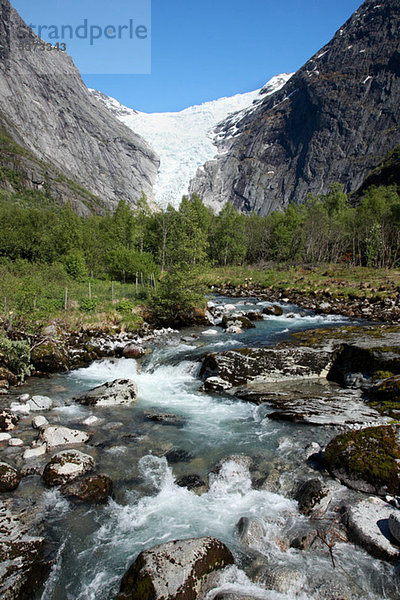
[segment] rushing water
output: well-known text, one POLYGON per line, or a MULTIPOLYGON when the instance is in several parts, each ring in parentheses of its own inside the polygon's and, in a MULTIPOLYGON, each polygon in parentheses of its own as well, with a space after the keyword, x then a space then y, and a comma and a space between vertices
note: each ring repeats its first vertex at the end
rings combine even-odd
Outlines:
MULTIPOLYGON (((391 567, 371 558, 362 550, 350 544, 339 543, 334 547, 335 570, 327 548, 308 552, 288 548, 284 540, 293 539, 298 531, 306 530, 308 520, 299 513, 295 502, 287 495, 304 470, 304 448, 311 440, 323 444, 335 434, 334 428, 302 426, 272 421, 266 417, 270 409, 226 397, 208 395, 200 391, 198 357, 208 351, 218 351, 236 346, 273 344, 291 331, 340 324, 341 318, 302 313, 295 307, 286 305, 284 316, 266 319, 241 335, 229 336, 217 327, 187 331, 183 335, 198 334, 191 343, 182 343, 180 335, 171 336, 169 340, 155 346, 153 353, 138 370, 136 361, 124 359, 99 361, 86 368, 32 384, 32 391, 50 394, 59 405, 51 414, 51 420, 78 427, 87 416, 94 414, 100 419, 92 428, 94 436, 86 451, 93 455, 100 471, 111 476, 115 484, 115 498, 103 507, 77 506, 67 501, 55 490, 43 490, 40 502, 52 536, 60 549, 58 558, 41 600, 108 600, 114 597, 123 574, 141 550, 173 539, 211 535, 227 543, 236 556, 238 565, 224 571, 210 596, 210 600, 220 591, 227 590, 253 597, 273 600, 342 598, 324 590, 343 583, 353 598, 381 599, 398 597, 391 567), (235 526, 242 516, 256 517, 262 521, 266 533, 262 550, 272 566, 287 565, 301 572, 301 581, 294 579, 293 588, 284 594, 266 590, 251 583, 242 569, 250 562, 251 553, 239 544, 235 526), (131 407, 97 408, 89 409, 72 402, 73 394, 120 377, 128 377, 138 381, 138 403, 131 407), (182 474, 195 473, 206 479, 217 462, 238 453, 251 456, 257 472, 265 472, 272 468, 280 481, 279 494, 272 481, 261 489, 255 489, 246 463, 234 458, 223 463, 223 467, 210 475, 208 490, 200 496, 175 483, 182 474), (143 413, 151 409, 183 417, 184 424, 180 427, 148 421, 143 413), (172 447, 188 452, 184 461, 169 465, 164 455, 172 447)), ((27 477, 24 484, 27 494, 32 484, 27 477)))

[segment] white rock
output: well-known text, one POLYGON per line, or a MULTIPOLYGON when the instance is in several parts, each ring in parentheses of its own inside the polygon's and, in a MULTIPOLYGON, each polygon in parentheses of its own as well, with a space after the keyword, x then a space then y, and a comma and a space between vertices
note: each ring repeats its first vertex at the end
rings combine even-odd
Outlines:
POLYGON ((29 406, 31 411, 37 411, 48 410, 52 408, 53 402, 49 397, 45 396, 36 395, 31 398, 27 403, 29 406))
POLYGON ((226 333, 229 334, 239 334, 243 333, 243 330, 239 327, 235 325, 232 325, 226 329, 226 333))
POLYGON ((202 332, 203 335, 218 335, 218 330, 213 329, 209 329, 202 332))
POLYGON ((94 461, 92 457, 76 450, 68 450, 59 453, 54 456, 46 466, 43 473, 43 478, 46 484, 51 486, 63 484, 74 479, 92 469, 94 465, 94 461))
POLYGON ((369 497, 346 509, 349 534, 351 539, 365 548, 371 555, 384 560, 394 561, 400 558, 400 550, 390 543, 389 517, 393 512, 393 507, 377 497, 369 497))
POLYGON ((86 418, 86 419, 82 421, 83 424, 88 426, 92 425, 98 421, 99 421, 98 417, 97 417, 93 415, 86 418))
POLYGON ((0 442, 6 441, 10 440, 12 436, 8 433, 5 433, 1 432, 0 435, 0 442))
POLYGON ((48 421, 44 416, 40 415, 36 416, 32 419, 32 427, 36 429, 39 429, 47 425, 48 425, 48 421))
POLYGON ((30 408, 29 404, 22 404, 13 402, 10 407, 10 411, 15 413, 19 413, 28 415, 30 412, 30 408))
POLYGON ((39 457, 46 454, 47 449, 47 445, 44 443, 39 446, 32 448, 26 449, 22 457, 26 460, 39 457))
POLYGON ((19 400, 21 403, 25 403, 29 400, 30 396, 28 393, 25 393, 19 396, 19 400))
POLYGON ((74 445, 84 443, 88 441, 90 437, 87 433, 80 430, 71 429, 60 425, 48 425, 41 430, 40 435, 40 439, 47 444, 49 450, 58 446, 74 445))
POLYGON ((24 442, 19 438, 11 438, 10 440, 9 438, 8 444, 9 446, 16 447, 23 446, 24 442))

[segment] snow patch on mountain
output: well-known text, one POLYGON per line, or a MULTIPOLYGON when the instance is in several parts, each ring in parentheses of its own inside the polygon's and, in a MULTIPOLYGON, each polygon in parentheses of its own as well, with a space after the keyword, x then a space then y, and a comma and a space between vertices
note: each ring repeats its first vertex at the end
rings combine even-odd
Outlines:
POLYGON ((229 133, 235 134, 235 124, 248 112, 254 110, 265 97, 279 90, 288 81, 292 74, 282 74, 274 77, 260 90, 223 98, 188 108, 179 112, 153 113, 140 112, 124 106, 117 101, 95 90, 89 90, 101 102, 121 121, 132 130, 143 137, 160 157, 160 166, 154 192, 156 202, 164 209, 169 203, 176 207, 179 206, 182 196, 188 192, 189 183, 195 175, 198 168, 218 154, 218 134, 216 130, 218 124, 229 116, 232 123, 229 133))

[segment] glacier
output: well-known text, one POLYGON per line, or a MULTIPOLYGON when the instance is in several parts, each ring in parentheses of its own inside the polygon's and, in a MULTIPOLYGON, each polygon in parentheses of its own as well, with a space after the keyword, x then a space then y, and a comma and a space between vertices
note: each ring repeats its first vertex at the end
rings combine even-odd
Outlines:
POLYGON ((216 131, 217 125, 229 117, 232 135, 235 133, 235 124, 249 111, 254 110, 263 99, 282 88, 292 75, 284 73, 273 77, 263 88, 250 92, 222 98, 187 108, 178 112, 152 113, 140 112, 122 105, 118 101, 96 90, 89 90, 98 100, 124 124, 147 141, 160 158, 160 166, 154 189, 154 196, 157 203, 162 209, 169 204, 178 208, 183 195, 187 194, 190 181, 195 175, 198 168, 218 154, 218 135, 216 131))

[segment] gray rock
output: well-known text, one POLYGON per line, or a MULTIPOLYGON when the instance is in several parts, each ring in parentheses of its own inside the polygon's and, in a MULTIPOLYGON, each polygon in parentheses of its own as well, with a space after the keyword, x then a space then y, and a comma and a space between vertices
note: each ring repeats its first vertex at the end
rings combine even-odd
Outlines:
POLYGON ((205 587, 208 575, 217 570, 234 563, 233 556, 227 547, 221 542, 210 537, 169 542, 141 553, 122 579, 120 590, 117 600, 169 600, 180 598, 187 600, 199 600, 205 587))
POLYGON ((262 583, 265 588, 268 589, 274 590, 282 594, 296 594, 302 590, 306 581, 306 577, 304 573, 293 567, 284 565, 280 565, 267 569, 262 579, 262 583))
POLYGON ((125 358, 132 358, 136 359, 140 358, 144 356, 148 353, 144 347, 134 344, 130 343, 125 346, 122 353, 125 358))
POLYGON ((45 396, 36 395, 31 398, 27 402, 31 411, 37 411, 48 410, 52 408, 53 402, 49 397, 45 396))
POLYGON ((36 458, 38 458, 45 455, 47 451, 47 446, 44 442, 43 444, 36 446, 32 448, 26 449, 23 455, 24 460, 28 460, 36 458))
POLYGON ((64 446, 81 444, 87 442, 90 438, 89 434, 83 431, 74 429, 59 425, 48 425, 41 429, 40 434, 40 439, 47 444, 47 448, 50 450, 59 446, 64 446))
POLYGON ((0 462, 0 492, 9 492, 15 490, 18 486, 21 480, 21 475, 19 471, 13 467, 4 462, 0 462))
POLYGON ((44 416, 40 415, 36 416, 32 419, 32 427, 35 429, 40 429, 45 426, 48 425, 48 421, 44 416))
POLYGON ((370 497, 346 508, 346 517, 349 536, 351 540, 365 548, 371 555, 383 560, 392 561, 397 561, 400 557, 400 549, 392 545, 389 527, 389 520, 390 516, 393 512, 393 508, 381 499, 376 497, 370 497))
POLYGON ((319 444, 315 442, 311 442, 305 449, 304 456, 305 460, 307 460, 313 456, 320 453, 321 452, 321 448, 319 444))
POLYGON ((100 385, 76 398, 77 401, 86 406, 104 406, 127 405, 131 404, 137 400, 137 384, 133 380, 125 379, 119 379, 100 385))
POLYGON ((176 426, 181 427, 185 425, 186 419, 180 416, 172 414, 166 413, 161 413, 153 411, 148 411, 144 413, 145 418, 153 422, 168 425, 176 426))
POLYGON ((392 512, 389 517, 389 530, 394 539, 397 543, 400 543, 400 511, 395 511, 397 512, 392 512))
POLYGON ((47 485, 52 486, 62 485, 79 477, 91 470, 94 466, 94 461, 92 457, 77 450, 68 450, 57 453, 45 467, 43 474, 43 480, 47 485))
POLYGON ((242 517, 236 525, 237 532, 239 541, 245 546, 255 549, 262 549, 264 542, 264 529, 260 521, 254 518, 242 517))

